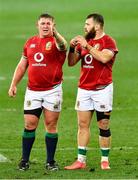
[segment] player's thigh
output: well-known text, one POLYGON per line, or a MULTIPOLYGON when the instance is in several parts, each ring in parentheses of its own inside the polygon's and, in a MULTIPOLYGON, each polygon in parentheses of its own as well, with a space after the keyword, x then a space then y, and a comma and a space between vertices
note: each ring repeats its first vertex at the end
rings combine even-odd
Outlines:
POLYGON ((24 114, 24 119, 25 127, 26 129, 31 130, 36 129, 38 125, 39 119, 36 115, 30 114, 24 114))
POLYGON ((95 109, 94 108, 93 104, 93 100, 91 98, 91 91, 86 90, 79 88, 78 89, 76 101, 75 108, 77 111, 87 111, 95 109))

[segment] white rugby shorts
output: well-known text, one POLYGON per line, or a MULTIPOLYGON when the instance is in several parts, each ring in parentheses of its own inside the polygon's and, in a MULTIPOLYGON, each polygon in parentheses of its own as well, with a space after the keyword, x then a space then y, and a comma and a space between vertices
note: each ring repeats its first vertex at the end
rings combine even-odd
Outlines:
POLYGON ((75 108, 76 110, 81 111, 95 110, 101 112, 107 112, 112 110, 113 96, 113 83, 111 83, 103 89, 95 91, 93 90, 87 90, 79 88, 78 89, 76 101, 75 108))
POLYGON ((63 100, 62 99, 62 84, 61 84, 56 87, 50 90, 44 91, 34 91, 30 90, 27 88, 26 90, 24 104, 24 110, 31 110, 44 107, 45 108, 48 110, 56 112, 60 112, 61 110, 61 105, 63 100))

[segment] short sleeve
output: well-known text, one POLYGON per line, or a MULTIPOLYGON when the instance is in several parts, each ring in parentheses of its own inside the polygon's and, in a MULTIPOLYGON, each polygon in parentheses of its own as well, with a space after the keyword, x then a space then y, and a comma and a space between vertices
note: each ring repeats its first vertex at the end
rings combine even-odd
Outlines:
POLYGON ((115 40, 108 36, 107 37, 105 42, 105 46, 104 49, 109 49, 110 50, 115 54, 119 53, 118 52, 118 50, 115 40))

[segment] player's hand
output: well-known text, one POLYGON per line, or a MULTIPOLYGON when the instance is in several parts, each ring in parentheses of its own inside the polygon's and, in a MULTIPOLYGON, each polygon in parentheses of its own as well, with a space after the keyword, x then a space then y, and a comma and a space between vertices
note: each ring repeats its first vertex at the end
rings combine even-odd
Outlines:
POLYGON ((87 46, 87 42, 86 39, 82 36, 78 35, 77 37, 76 35, 76 40, 78 44, 79 44, 84 48, 88 47, 87 46))
POLYGON ((74 47, 78 44, 76 38, 76 37, 72 39, 71 38, 70 45, 73 49, 74 48, 76 48, 74 47))
POLYGON ((55 37, 58 33, 58 32, 54 23, 53 30, 53 34, 55 37))
POLYGON ((8 92, 9 97, 15 97, 17 92, 17 89, 15 85, 14 87, 10 87, 9 91, 8 92))

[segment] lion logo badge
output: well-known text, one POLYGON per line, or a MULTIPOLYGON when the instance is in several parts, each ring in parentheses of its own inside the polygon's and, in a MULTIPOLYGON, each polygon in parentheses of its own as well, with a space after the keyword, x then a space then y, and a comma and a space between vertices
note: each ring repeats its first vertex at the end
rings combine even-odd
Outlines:
POLYGON ((52 46, 52 43, 51 42, 47 42, 46 45, 46 49, 47 51, 51 50, 52 46))

